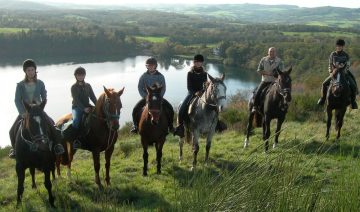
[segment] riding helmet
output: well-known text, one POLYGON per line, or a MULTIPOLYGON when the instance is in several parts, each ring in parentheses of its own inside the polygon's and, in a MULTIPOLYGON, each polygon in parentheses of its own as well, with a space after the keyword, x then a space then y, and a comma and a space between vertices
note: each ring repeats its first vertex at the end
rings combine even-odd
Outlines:
POLYGON ((204 62, 204 58, 203 55, 199 54, 198 54, 194 56, 194 61, 199 62, 204 62))
POLYGON ((336 42, 336 46, 345 46, 345 41, 342 39, 338 39, 336 42))
POLYGON ((23 63, 23 69, 24 73, 25 71, 28 67, 34 67, 36 71, 37 68, 36 63, 31 59, 26 59, 23 63))
POLYGON ((157 66, 157 60, 155 58, 151 57, 146 60, 146 64, 152 64, 157 66))
POLYGON ((74 75, 86 75, 86 71, 83 67, 79 66, 81 67, 76 68, 74 72, 74 75))

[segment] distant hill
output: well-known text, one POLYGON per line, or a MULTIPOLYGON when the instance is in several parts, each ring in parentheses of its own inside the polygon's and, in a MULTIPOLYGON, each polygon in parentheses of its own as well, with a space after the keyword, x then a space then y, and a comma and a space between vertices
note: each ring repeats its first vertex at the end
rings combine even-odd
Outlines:
POLYGON ((360 8, 355 9, 336 7, 326 7, 308 8, 289 5, 272 5, 250 4, 223 4, 215 5, 199 4, 195 5, 183 4, 142 4, 121 6, 107 5, 98 6, 90 5, 71 4, 49 3, 45 4, 33 2, 16 0, 10 1, 0 0, 0 9, 25 10, 40 10, 63 9, 79 9, 84 10, 88 9, 105 10, 126 10, 130 9, 137 10, 155 10, 165 12, 176 13, 188 15, 198 15, 204 17, 214 17, 224 19, 229 21, 257 23, 284 24, 300 24, 348 28, 355 28, 360 29, 360 8))

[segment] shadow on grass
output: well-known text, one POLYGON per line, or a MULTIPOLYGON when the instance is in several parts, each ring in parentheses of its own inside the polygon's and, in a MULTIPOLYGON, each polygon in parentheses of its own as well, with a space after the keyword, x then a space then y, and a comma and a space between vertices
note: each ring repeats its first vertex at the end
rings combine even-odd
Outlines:
POLYGON ((330 155, 349 156, 355 158, 359 157, 360 146, 358 145, 354 145, 339 141, 334 142, 328 141, 324 142, 316 141, 312 141, 312 142, 305 144, 302 148, 302 152, 305 154, 326 154, 330 155))
MULTIPOLYGON (((144 190, 134 185, 127 186, 123 187, 117 187, 113 185, 99 189, 91 182, 87 182, 77 181, 76 184, 72 182, 69 186, 72 191, 76 193, 81 197, 88 199, 93 203, 97 205, 103 205, 105 208, 114 209, 114 207, 129 207, 140 210, 142 209, 153 210, 169 210, 171 206, 162 196, 157 193, 149 191, 144 190)), ((69 197, 63 198, 68 200, 64 202, 63 207, 67 209, 66 205, 69 205, 68 199, 70 199, 70 209, 75 210, 84 208, 84 205, 80 206, 80 203, 73 200, 69 197)), ((87 210, 92 209, 87 206, 87 210)), ((66 192, 64 195, 68 195, 66 192)))

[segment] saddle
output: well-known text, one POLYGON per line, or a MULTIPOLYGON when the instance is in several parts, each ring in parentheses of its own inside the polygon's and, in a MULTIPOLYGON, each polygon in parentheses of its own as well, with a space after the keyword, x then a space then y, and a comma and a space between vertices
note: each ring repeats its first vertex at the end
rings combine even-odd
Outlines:
MULTIPOLYGON (((88 114, 85 113, 80 123, 79 132, 79 136, 84 136, 88 134, 90 130, 90 121, 92 114, 92 112, 91 112, 88 114)), ((72 125, 73 121, 72 119, 68 121, 59 126, 58 127, 61 132, 62 136, 66 138, 72 137, 73 131, 72 125)))

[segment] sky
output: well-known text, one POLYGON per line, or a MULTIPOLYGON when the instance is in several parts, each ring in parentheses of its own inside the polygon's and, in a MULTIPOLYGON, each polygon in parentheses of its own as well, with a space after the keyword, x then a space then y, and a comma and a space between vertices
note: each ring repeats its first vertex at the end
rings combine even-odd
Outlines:
POLYGON ((185 4, 183 3, 190 4, 238 4, 249 3, 275 5, 279 4, 296 5, 302 7, 311 7, 328 6, 341 7, 356 8, 360 8, 360 0, 273 0, 269 1, 261 0, 192 0, 190 1, 178 0, 126 0, 75 0, 31 0, 30 1, 44 2, 61 3, 74 3, 78 4, 99 5, 115 5, 138 4, 169 4, 180 3, 185 4))

